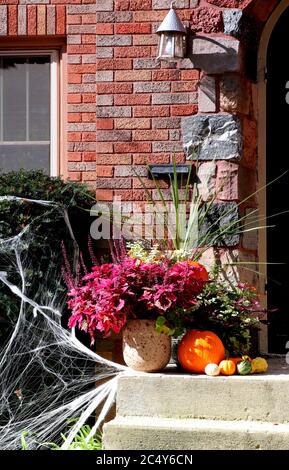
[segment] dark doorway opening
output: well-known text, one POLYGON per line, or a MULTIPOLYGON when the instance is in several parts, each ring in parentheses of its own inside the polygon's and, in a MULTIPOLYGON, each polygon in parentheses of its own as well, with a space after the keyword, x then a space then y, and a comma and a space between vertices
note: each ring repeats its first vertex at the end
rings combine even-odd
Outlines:
MULTIPOLYGON (((267 53, 267 143, 267 184, 289 169, 289 55, 287 51, 289 43, 289 7, 279 19, 271 36, 267 53)), ((269 322, 268 333, 268 347, 270 353, 285 353, 286 345, 289 340, 289 212, 267 219, 267 224, 276 226, 267 230, 267 274, 268 309, 277 307, 278 311, 268 315, 269 322), (283 263, 281 264, 269 264, 271 263, 283 263)), ((289 210, 289 172, 267 188, 267 217, 289 210)))

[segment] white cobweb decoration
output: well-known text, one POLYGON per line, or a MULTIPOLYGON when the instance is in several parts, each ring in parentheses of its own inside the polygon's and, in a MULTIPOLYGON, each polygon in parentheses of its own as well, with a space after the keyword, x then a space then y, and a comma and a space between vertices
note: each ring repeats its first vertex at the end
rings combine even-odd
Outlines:
MULTIPOLYGON (((74 333, 61 324, 61 314, 65 300, 54 295, 59 278, 59 273, 49 272, 48 265, 46 280, 40 284, 37 294, 31 298, 26 294, 26 269, 38 269, 29 265, 29 241, 33 234, 33 227, 29 224, 17 235, 8 239, 0 239, 0 282, 4 283, 19 300, 19 315, 11 336, 1 353, 0 364, 0 450, 15 450, 21 448, 21 435, 25 433, 29 449, 40 449, 48 442, 58 442, 64 450, 68 448, 81 427, 98 409, 98 413, 87 442, 93 437, 113 404, 116 391, 116 380, 118 375, 128 368, 106 360, 88 348, 77 339, 74 333), (60 436, 70 419, 75 419, 75 424, 70 428, 64 443, 60 436), (9 280, 12 269, 19 274, 19 285, 15 285, 9 280)), ((29 203, 38 204, 62 213, 70 235, 75 242, 67 211, 64 207, 53 202, 29 200, 29 203)), ((8 197, 0 199, 10 199, 22 201, 21 198, 8 197)), ((77 257, 77 245, 74 253, 77 257)))

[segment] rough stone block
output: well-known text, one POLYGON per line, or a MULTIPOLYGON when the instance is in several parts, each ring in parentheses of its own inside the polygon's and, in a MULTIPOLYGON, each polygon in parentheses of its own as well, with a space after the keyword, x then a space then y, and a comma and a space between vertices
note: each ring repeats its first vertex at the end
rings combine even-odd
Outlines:
POLYGON ((242 23, 241 25, 243 15, 243 11, 239 9, 227 9, 223 11, 223 15, 224 29, 225 34, 230 35, 236 37, 240 37, 241 33, 242 23))
POLYGON ((216 191, 218 199, 223 200, 231 201, 232 200, 238 200, 239 194, 238 188, 239 186, 238 175, 239 177, 239 166, 238 164, 225 161, 219 161, 218 164, 216 191))
POLYGON ((191 17, 191 21, 190 26, 194 32, 213 33, 221 32, 223 29, 223 20, 221 10, 214 8, 203 7, 192 11, 191 17))
POLYGON ((238 219, 239 221, 238 205, 232 201, 228 203, 214 203, 210 205, 210 207, 205 206, 203 210, 208 210, 205 218, 199 228, 199 243, 201 244, 204 239, 208 240, 214 238, 214 246, 230 247, 238 245, 240 240, 240 237, 238 233, 238 219))
POLYGON ((250 93, 249 84, 245 80, 238 76, 230 74, 223 76, 220 82, 220 110, 225 112, 234 113, 239 112, 243 114, 249 114, 250 106, 250 93))
POLYGON ((218 74, 228 72, 236 72, 240 70, 241 66, 241 53, 239 40, 215 36, 202 37, 197 35, 192 40, 192 44, 190 54, 190 58, 194 68, 200 69, 209 74, 218 74))
POLYGON ((220 255, 219 260, 222 268, 220 280, 228 281, 232 284, 236 284, 240 282, 248 283, 250 285, 257 285, 258 281, 258 274, 257 276, 258 268, 257 261, 255 255, 250 253, 246 253, 236 249, 234 250, 227 250, 220 255))
POLYGON ((187 154, 187 158, 191 159, 206 160, 240 160, 242 148, 242 144, 241 125, 238 117, 230 115, 197 115, 183 118, 182 124, 183 136, 183 144, 187 154))
POLYGON ((250 208, 245 210, 245 217, 243 221, 243 226, 242 245, 244 249, 257 251, 258 247, 258 230, 253 230, 259 225, 258 220, 258 212, 254 208, 250 208))
POLYGON ((198 171, 198 187, 199 193, 203 201, 207 201, 213 198, 215 193, 216 187, 216 174, 217 168, 216 163, 212 162, 205 162, 200 164, 198 171))
POLYGON ((203 113, 212 112, 212 113, 216 112, 216 82, 214 77, 208 76, 204 76, 201 81, 199 86, 198 99, 198 106, 199 112, 205 112, 203 113))

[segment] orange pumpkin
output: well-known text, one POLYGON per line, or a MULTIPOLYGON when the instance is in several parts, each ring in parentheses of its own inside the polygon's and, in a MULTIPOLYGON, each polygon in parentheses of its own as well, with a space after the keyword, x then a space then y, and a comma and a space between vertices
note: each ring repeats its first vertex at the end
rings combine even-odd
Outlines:
POLYGON ((225 349, 223 344, 219 337, 212 332, 208 331, 191 330, 187 332, 180 342, 178 349, 178 358, 179 362, 184 369, 193 373, 204 373, 206 365, 212 363, 219 364, 225 357, 225 349))
POLYGON ((229 376, 234 374, 236 370, 236 366, 235 362, 231 359, 228 359, 221 361, 220 365, 219 363, 220 374, 223 375, 229 376))
POLYGON ((191 261, 188 263, 192 266, 196 266, 194 267, 198 268, 198 272, 196 278, 201 281, 207 282, 209 279, 208 273, 205 267, 201 264, 197 262, 191 261))

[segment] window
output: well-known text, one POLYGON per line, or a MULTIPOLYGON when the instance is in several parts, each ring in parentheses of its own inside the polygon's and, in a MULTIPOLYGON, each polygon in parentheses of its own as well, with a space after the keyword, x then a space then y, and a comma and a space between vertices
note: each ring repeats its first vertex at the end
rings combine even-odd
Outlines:
POLYGON ((48 174, 57 175, 57 125, 58 121, 57 108, 57 54, 53 52, 46 52, 40 53, 36 52, 30 54, 26 53, 0 54, 0 171, 4 172, 21 169, 42 169, 48 174))

